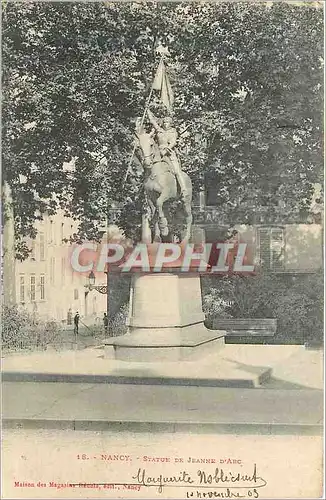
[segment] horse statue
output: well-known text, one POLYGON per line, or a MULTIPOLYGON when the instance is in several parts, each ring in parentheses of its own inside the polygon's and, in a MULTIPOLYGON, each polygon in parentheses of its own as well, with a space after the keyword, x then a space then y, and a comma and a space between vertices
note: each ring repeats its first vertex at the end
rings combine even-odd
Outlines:
MULTIPOLYGON (((138 145, 142 153, 143 166, 145 173, 144 188, 149 210, 147 215, 144 216, 143 237, 148 242, 152 242, 152 233, 151 226, 154 226, 154 241, 160 240, 166 242, 170 240, 170 234, 168 222, 164 210, 164 203, 171 199, 176 199, 178 196, 178 189, 176 176, 171 162, 167 156, 161 157, 159 146, 155 141, 152 133, 147 133, 144 130, 136 134, 138 141, 138 145)), ((187 241, 191 238, 192 215, 191 205, 192 201, 192 185, 190 177, 186 173, 182 171, 184 189, 183 198, 183 203, 186 216, 186 227, 183 241, 187 241)))

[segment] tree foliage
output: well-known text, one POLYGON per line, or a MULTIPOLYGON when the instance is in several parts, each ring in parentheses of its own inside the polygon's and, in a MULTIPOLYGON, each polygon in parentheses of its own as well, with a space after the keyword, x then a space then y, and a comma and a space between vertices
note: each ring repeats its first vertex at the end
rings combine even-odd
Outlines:
MULTIPOLYGON (((211 327, 213 321, 219 318, 277 318, 277 331, 274 339, 268 339, 268 343, 308 343, 322 345, 324 333, 323 322, 323 280, 322 273, 291 276, 262 273, 255 276, 246 277, 234 275, 230 277, 222 277, 218 279, 206 278, 202 279, 203 291, 203 303, 207 324, 211 327)), ((257 338, 249 339, 245 335, 245 342, 257 343, 257 338)), ((258 342, 267 341, 263 337, 258 342)), ((238 340, 243 343, 243 338, 238 340)))
POLYGON ((61 343, 62 338, 60 325, 52 321, 45 321, 33 314, 29 314, 25 309, 20 309, 16 305, 12 306, 4 306, 2 310, 2 320, 1 339, 4 350, 9 350, 34 349, 36 348, 44 350, 49 344, 61 343))
POLYGON ((3 122, 3 155, 4 177, 11 186, 14 198, 16 233, 21 238, 34 234, 33 222, 46 211, 52 215, 59 206, 80 222, 79 237, 96 237, 101 223, 115 205, 121 207, 117 221, 129 236, 135 236, 139 228, 142 203, 141 179, 135 167, 124 185, 123 180, 132 148, 135 117, 142 114, 159 58, 155 50, 159 43, 169 47, 168 69, 175 94, 174 120, 178 128, 190 127, 179 143, 182 166, 191 175, 196 193, 203 178, 216 189, 216 201, 221 215, 226 215, 230 221, 250 222, 256 211, 262 208, 272 214, 282 210, 284 214, 307 214, 313 183, 321 180, 321 137, 323 26, 322 10, 307 6, 301 8, 281 1, 270 6, 250 2, 232 3, 156 3, 152 2, 116 3, 15 2, 7 5, 4 15, 3 56, 3 122))

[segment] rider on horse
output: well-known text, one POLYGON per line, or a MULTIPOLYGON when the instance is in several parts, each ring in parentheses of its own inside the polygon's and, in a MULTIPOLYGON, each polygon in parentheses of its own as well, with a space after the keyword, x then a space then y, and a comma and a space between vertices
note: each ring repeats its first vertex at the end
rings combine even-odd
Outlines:
POLYGON ((187 189, 184 180, 183 174, 179 160, 176 153, 176 145, 178 136, 176 130, 173 126, 171 117, 165 117, 163 123, 163 128, 158 124, 152 112, 149 110, 147 111, 149 119, 153 126, 157 134, 158 143, 161 156, 163 161, 167 161, 171 165, 181 190, 181 195, 183 199, 187 195, 187 189))
POLYGON ((171 199, 176 199, 178 195, 178 183, 181 188, 186 225, 183 240, 188 241, 191 236, 192 214, 191 206, 192 198, 192 185, 191 180, 187 173, 182 171, 176 154, 174 149, 177 138, 176 130, 172 126, 170 119, 165 119, 164 128, 159 126, 151 113, 150 114, 152 125, 154 121, 156 126, 149 132, 147 125, 143 125, 144 117, 136 119, 136 125, 135 130, 136 142, 134 148, 140 152, 140 156, 139 160, 143 169, 145 170, 144 190, 147 201, 148 214, 144 213, 143 224, 143 235, 144 241, 152 241, 153 237, 152 231, 155 230, 155 237, 166 238, 169 236, 169 231, 168 222, 164 210, 164 203, 171 199), (155 229, 149 225, 154 221, 155 223, 155 229), (154 141, 154 135, 158 135, 158 140, 154 141))

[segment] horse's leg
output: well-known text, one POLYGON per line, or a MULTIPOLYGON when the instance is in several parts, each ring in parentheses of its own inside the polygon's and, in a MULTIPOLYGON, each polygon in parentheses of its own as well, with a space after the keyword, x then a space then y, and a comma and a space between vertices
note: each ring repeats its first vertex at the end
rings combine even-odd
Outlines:
POLYGON ((152 236, 150 224, 153 216, 152 213, 152 203, 146 190, 145 188, 146 211, 143 213, 142 218, 142 236, 141 241, 144 243, 151 243, 152 241, 152 236))
POLYGON ((153 227, 154 231, 152 233, 154 232, 154 237, 152 241, 160 241, 161 237, 160 235, 160 231, 158 226, 157 217, 155 217, 156 213, 156 208, 155 204, 151 198, 148 198, 148 203, 150 208, 151 214, 151 232, 153 227))
POLYGON ((142 237, 141 241, 144 243, 151 243, 151 235, 150 222, 149 224, 150 219, 149 215, 146 213, 142 215, 142 237))
POLYGON ((154 242, 161 242, 161 237, 159 225, 158 221, 156 220, 154 228, 154 242))
POLYGON ((160 231, 157 218, 156 211, 156 206, 154 200, 148 197, 148 201, 151 212, 151 227, 153 238, 152 242, 157 242, 161 241, 160 231))
POLYGON ((191 199, 190 197, 190 202, 186 194, 184 200, 184 204, 186 215, 186 231, 184 239, 185 241, 189 241, 189 240, 191 237, 191 230, 193 218, 192 214, 191 203, 191 199))
POLYGON ((156 202, 156 206, 158 213, 158 223, 160 231, 160 233, 163 238, 168 236, 169 233, 168 222, 165 216, 163 209, 163 203, 170 198, 169 193, 165 190, 164 189, 158 198, 157 198, 156 202))

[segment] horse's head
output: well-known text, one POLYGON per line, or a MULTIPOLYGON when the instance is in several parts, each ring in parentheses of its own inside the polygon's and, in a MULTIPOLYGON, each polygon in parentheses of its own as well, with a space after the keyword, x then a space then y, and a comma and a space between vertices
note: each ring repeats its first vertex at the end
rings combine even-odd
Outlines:
POLYGON ((147 168, 151 168, 153 164, 154 154, 154 141, 150 134, 146 133, 147 132, 143 132, 137 134, 138 141, 143 154, 144 162, 144 166, 147 168))

